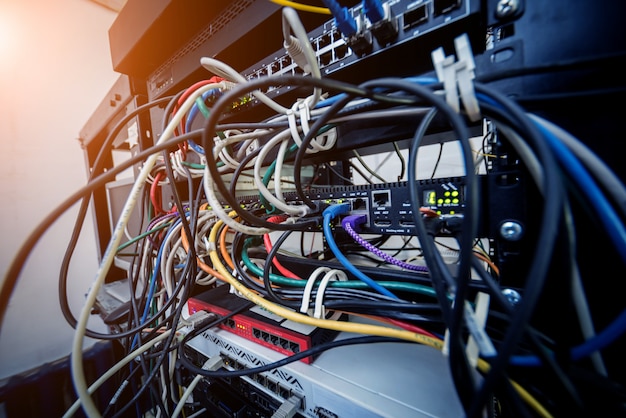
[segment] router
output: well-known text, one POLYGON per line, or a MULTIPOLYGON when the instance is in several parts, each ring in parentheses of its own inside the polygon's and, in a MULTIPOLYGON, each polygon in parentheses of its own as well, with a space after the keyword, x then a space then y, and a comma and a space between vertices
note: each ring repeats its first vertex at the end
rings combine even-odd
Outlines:
MULTIPOLYGON (((221 323, 219 327, 254 342, 286 355, 292 355, 326 342, 332 341, 339 332, 292 321, 268 311, 256 305, 247 311, 237 314, 221 323)), ((188 299, 188 309, 190 314, 203 310, 224 316, 241 308, 248 301, 230 292, 230 286, 221 285, 188 299)), ((311 356, 301 359, 304 363, 311 364, 316 356, 311 356)), ((345 318, 341 315, 340 320, 345 318)))

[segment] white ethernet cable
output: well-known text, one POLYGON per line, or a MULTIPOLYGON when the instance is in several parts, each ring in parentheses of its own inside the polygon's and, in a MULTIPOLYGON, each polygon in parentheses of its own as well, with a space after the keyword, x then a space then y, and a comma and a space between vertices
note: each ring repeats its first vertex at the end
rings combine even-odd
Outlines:
MULTIPOLYGON (((283 24, 283 30, 284 46, 287 52, 292 58, 305 72, 309 72, 314 78, 321 78, 321 72, 313 49, 308 38, 308 35, 295 9, 288 7, 282 8, 283 24), (291 35, 290 30, 295 34, 295 37, 291 35)), ((208 57, 202 57, 201 64, 204 68, 217 75, 225 79, 235 83, 246 83, 249 81, 235 70, 224 62, 208 57)), ((279 104, 260 91, 256 90, 251 93, 260 101, 279 114, 288 114, 291 110, 279 104)), ((315 88, 314 93, 303 101, 306 105, 308 109, 312 109, 320 99, 321 95, 321 89, 315 88)))
MULTIPOLYGON (((244 77, 231 67, 219 60, 208 57, 201 57, 201 65, 209 71, 225 79, 235 83, 245 83, 249 82, 244 77)), ((277 113, 286 114, 288 109, 279 104, 260 91, 257 90, 252 92, 255 97, 277 113)))
MULTIPOLYGON (((172 166, 176 174, 184 178, 191 176, 193 178, 197 178, 203 176, 203 169, 199 168, 195 168, 192 166, 183 166, 186 160, 183 156, 183 152, 181 150, 177 150, 171 154, 171 160, 172 166)), ((199 164, 205 165, 204 156, 198 153, 193 148, 187 149, 187 155, 194 154, 198 156, 199 164)))
MULTIPOLYGON (((325 318, 326 313, 323 303, 325 291, 328 285, 329 281, 347 281, 348 278, 345 272, 337 269, 333 269, 325 274, 322 279, 318 287, 315 302, 315 306, 313 316, 316 318, 325 318)), ((339 312, 335 312, 331 318, 328 319, 338 320, 341 314, 339 312)))
MULTIPOLYGON (((232 218, 228 214, 217 197, 215 192, 213 179, 207 163, 204 171, 203 184, 206 198, 209 205, 217 217, 232 229, 249 235, 263 235, 270 232, 270 228, 260 227, 254 227, 243 224, 232 218)), ((222 140, 215 141, 214 149, 212 151, 214 156, 219 154, 222 148, 229 144, 233 137, 222 140)), ((211 150, 205 150, 205 152, 211 152, 211 150)))
MULTIPOLYGON (((274 190, 276 198, 280 201, 284 203, 284 197, 282 191, 282 171, 284 162, 289 144, 289 141, 283 140, 280 145, 278 153, 275 162, 276 162, 274 172, 274 190)), ((260 183, 264 186, 263 182, 260 183)))
MULTIPOLYGON (((314 50, 311 45, 306 31, 295 9, 285 6, 282 10, 282 15, 284 46, 287 52, 296 64, 301 67, 304 71, 309 73, 315 78, 321 79, 321 73, 314 50), (295 34, 295 37, 291 35, 290 30, 295 34)), ((304 100, 304 103, 308 109, 312 109, 319 102, 321 95, 321 90, 315 87, 313 95, 304 100)))
POLYGON ((308 314, 309 310, 309 305, 313 288, 318 277, 322 274, 328 273, 332 270, 327 267, 321 266, 312 272, 307 280, 303 293, 301 305, 300 312, 304 314, 308 314))
MULTIPOLYGON (((221 141, 228 141, 220 148, 219 153, 215 154, 216 159, 224 163, 224 167, 222 170, 230 169, 235 170, 239 167, 241 159, 245 158, 245 154, 247 153, 247 148, 250 146, 261 136, 271 132, 271 130, 262 130, 260 129, 249 132, 245 132, 234 134, 229 133, 229 131, 225 132, 227 138, 221 141), (225 145, 233 144, 234 143, 243 142, 237 156, 233 158, 227 151, 225 145)), ((248 163, 250 166, 255 162, 255 157, 248 163)))
MULTIPOLYGON (((166 241, 162 244, 163 246, 162 261, 160 266, 154 266, 155 269, 160 268, 162 281, 167 299, 171 298, 173 294, 175 286, 175 279, 171 274, 177 254, 179 254, 178 249, 180 249, 182 244, 182 238, 180 234, 183 224, 180 222, 174 226, 172 231, 167 234, 166 241)), ((171 312, 167 311, 164 316, 168 316, 171 312)), ((174 304, 172 304, 169 309, 174 309, 174 304)))
POLYGON ((284 201, 280 200, 269 191, 263 182, 261 174, 261 167, 269 151, 280 142, 282 142, 276 161, 277 161, 274 184, 279 187, 281 182, 280 178, 281 174, 278 170, 279 167, 278 162, 282 165, 282 161, 285 157, 288 141, 290 134, 289 130, 284 130, 276 135, 263 146, 259 153, 257 161, 254 167, 254 177, 255 183, 261 194, 275 207, 288 214, 298 216, 305 216, 309 210, 308 206, 304 205, 287 205, 284 201))
MULTIPOLYGON (((183 409, 187 399, 188 399, 197 385, 204 377, 203 375, 197 374, 187 388, 181 397, 171 417, 172 418, 177 418, 180 414, 183 409)), ((204 369, 213 371, 218 369, 223 366, 224 363, 222 358, 219 356, 213 356, 206 361, 202 367, 204 369)))
MULTIPOLYGON (((101 415, 88 391, 83 366, 83 342, 89 317, 98 293, 113 262, 116 250, 120 243, 125 228, 128 223, 131 214, 139 198, 141 191, 146 180, 157 160, 159 154, 152 154, 145 162, 136 178, 116 226, 112 232, 110 240, 99 267, 93 284, 90 289, 76 325, 71 356, 71 362, 72 380, 85 414, 89 417, 100 417, 101 415)), ((157 143, 161 143, 171 138, 183 117, 188 112, 195 102, 196 98, 200 96, 205 92, 212 89, 224 89, 228 87, 226 82, 207 84, 199 88, 191 94, 172 118, 157 143)))
MULTIPOLYGON (((296 102, 292 108, 288 113, 287 118, 292 138, 299 148, 301 147, 302 139, 300 136, 300 129, 306 135, 310 131, 309 122, 312 113, 305 103, 301 102, 296 102), (301 128, 299 128, 296 117, 299 114, 301 128)), ((325 133, 318 135, 310 141, 308 148, 304 151, 307 153, 316 153, 322 151, 328 151, 334 147, 337 139, 336 129, 334 128, 325 133)))

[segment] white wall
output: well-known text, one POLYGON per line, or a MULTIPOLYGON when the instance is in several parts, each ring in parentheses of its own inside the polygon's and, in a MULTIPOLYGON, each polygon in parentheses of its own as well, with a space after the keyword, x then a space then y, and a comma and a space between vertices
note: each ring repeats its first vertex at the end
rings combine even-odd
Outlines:
MULTIPOLYGON (((0 233, 0 274, 3 280, 9 266, 19 248, 37 224, 55 207, 87 182, 82 148, 77 140, 79 132, 119 75, 113 71, 109 52, 108 31, 116 16, 114 12, 88 0, 0 0, 0 196, 1 200, 0 233)), ((0 334, 0 379, 64 357, 70 353, 73 331, 62 316, 57 291, 59 267, 65 251, 77 208, 74 207, 55 223, 31 254, 10 300, 0 334)), ((97 259, 92 217, 88 215, 87 222, 72 261, 69 278, 71 289, 70 301, 77 317, 97 267, 97 259)))

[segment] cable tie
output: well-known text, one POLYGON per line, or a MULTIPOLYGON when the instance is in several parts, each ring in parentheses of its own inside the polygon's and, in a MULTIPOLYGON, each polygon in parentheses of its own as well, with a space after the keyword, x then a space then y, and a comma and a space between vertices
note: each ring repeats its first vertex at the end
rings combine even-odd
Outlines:
POLYGON ((475 93, 473 84, 475 64, 471 48, 467 34, 463 34, 454 40, 457 57, 457 62, 454 56, 445 56, 442 46, 431 52, 431 56, 435 69, 439 81, 443 83, 444 91, 447 103, 453 108, 455 112, 459 113, 460 109, 459 96, 468 117, 472 121, 477 121, 481 117, 477 99, 475 93))
POLYGON ((308 103, 304 100, 302 100, 297 102, 297 106, 299 111, 302 129, 305 136, 310 131, 308 122, 310 119, 310 111, 308 103))

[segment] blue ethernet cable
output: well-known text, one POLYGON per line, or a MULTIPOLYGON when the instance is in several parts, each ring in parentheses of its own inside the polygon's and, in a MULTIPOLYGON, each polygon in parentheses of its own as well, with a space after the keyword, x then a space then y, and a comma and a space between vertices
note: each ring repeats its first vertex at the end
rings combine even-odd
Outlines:
MULTIPOLYGON (((619 217, 607 199, 583 165, 569 149, 545 127, 533 120, 532 123, 537 126, 561 166, 578 185, 580 190, 587 198, 588 202, 596 208, 596 212, 600 215, 599 220, 605 227, 606 231, 619 253, 622 260, 626 262, 626 230, 619 217)), ((477 94, 480 101, 484 101, 496 107, 501 108, 500 104, 491 98, 482 94, 477 94)))
MULTIPOLYGON (((626 332, 626 310, 624 310, 616 319, 603 330, 584 342, 570 349, 570 360, 577 361, 589 356, 595 352, 607 347, 626 332)), ((542 364, 541 360, 535 356, 511 356, 510 360, 510 364, 518 366, 533 367, 537 367, 542 364)))
MULTIPOLYGON (((157 267, 161 265, 162 256, 164 247, 165 246, 161 245, 157 254, 155 266, 151 276, 149 286, 149 291, 145 301, 147 301, 145 306, 144 311, 140 320, 140 325, 146 322, 148 316, 151 303, 150 302, 154 295, 159 268, 157 267)), ((163 240, 163 242, 167 242, 167 238, 181 221, 180 216, 172 225, 168 230, 166 235, 163 240)), ((137 335, 134 336, 131 348, 136 345, 137 335)))
MULTIPOLYGON (((556 159, 578 185, 589 201, 601 215, 600 220, 604 225, 606 230, 619 252, 622 259, 626 261, 626 232, 623 225, 615 211, 607 199, 583 165, 569 149, 566 145, 561 142, 555 135, 542 125, 537 122, 533 121, 549 146, 553 151, 556 159)), ((570 359, 574 361, 580 360, 609 345, 626 332, 626 310, 624 310, 603 330, 581 344, 570 349, 570 359)), ((511 356, 510 363, 519 366, 536 367, 542 364, 541 359, 535 356, 511 356)), ((479 99, 501 109, 500 103, 483 94, 477 94, 479 99)))
POLYGON ((582 193, 586 195, 589 203, 595 206, 600 220, 604 225, 607 233, 615 245, 623 261, 626 262, 626 229, 614 209, 588 172, 582 164, 569 149, 544 126, 534 121, 533 121, 547 141, 561 165, 577 183, 582 193))
POLYGON ((323 0, 324 4, 331 12, 335 20, 336 25, 342 34, 347 37, 354 36, 357 32, 357 25, 356 21, 350 14, 347 8, 340 5, 337 1, 333 0, 323 0))
POLYGON ((323 211, 323 231, 328 245, 339 262, 352 274, 380 293, 393 298, 398 299, 398 297, 356 268, 343 254, 337 245, 332 234, 331 225, 332 220, 338 215, 347 213, 349 209, 349 205, 347 204, 331 205, 323 211))
MULTIPOLYGON (((340 93, 323 100, 321 100, 316 104, 315 109, 319 109, 331 106, 334 103, 346 97, 348 95, 344 93, 340 93)), ((427 86, 435 84, 439 82, 436 78, 430 77, 425 77, 421 76, 419 77, 408 77, 403 79, 405 80, 420 85, 427 86)))
POLYGON ((382 4, 379 0, 362 0, 362 6, 364 11, 366 15, 372 24, 376 23, 384 18, 384 10, 382 4))
MULTIPOLYGON (((191 131, 191 126, 194 120, 198 113, 201 109, 197 102, 199 100, 203 102, 211 95, 215 95, 219 93, 219 89, 213 89, 205 92, 198 98, 196 100, 196 103, 194 103, 190 110, 187 118, 185 127, 187 132, 191 131)), ((204 149, 197 144, 193 140, 188 140, 189 146, 195 151, 200 154, 204 154, 204 149)), ((208 117, 207 113, 204 115, 208 117)))

